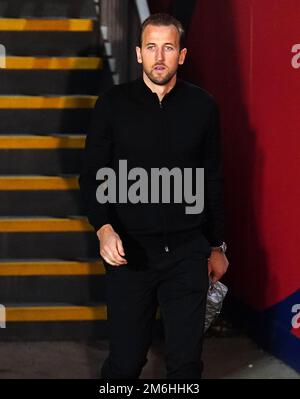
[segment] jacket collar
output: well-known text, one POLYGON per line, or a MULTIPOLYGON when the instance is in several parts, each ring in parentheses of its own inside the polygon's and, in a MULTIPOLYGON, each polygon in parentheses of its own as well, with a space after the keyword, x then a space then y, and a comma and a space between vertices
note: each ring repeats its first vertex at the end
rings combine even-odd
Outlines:
MULTIPOLYGON (((133 81, 133 94, 136 100, 140 102, 147 103, 159 103, 159 100, 157 94, 150 89, 144 81, 143 77, 140 77, 133 81)), ((182 85, 182 80, 177 77, 176 82, 172 89, 167 93, 164 96, 162 102, 166 102, 177 94, 179 90, 182 85)))

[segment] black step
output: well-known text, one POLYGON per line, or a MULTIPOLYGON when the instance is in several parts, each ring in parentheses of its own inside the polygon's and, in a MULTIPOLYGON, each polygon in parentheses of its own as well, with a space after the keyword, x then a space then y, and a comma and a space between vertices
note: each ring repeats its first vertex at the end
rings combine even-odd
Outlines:
POLYGON ((29 134, 47 134, 60 133, 85 134, 90 121, 91 113, 92 109, 0 109, 0 118, 1 122, 0 127, 0 134, 20 134, 24 133, 29 134))
POLYGON ((0 71, 0 94, 5 95, 40 95, 41 93, 46 94, 67 94, 98 95, 108 85, 107 74, 102 70, 12 70, 4 69, 0 71))
POLYGON ((0 31, 0 43, 5 46, 7 55, 24 56, 44 55, 53 56, 85 56, 92 55, 99 56, 103 53, 103 49, 96 32, 92 31, 83 32, 71 31, 63 32, 65 31, 42 31, 38 32, 28 31, 0 31))
POLYGON ((44 259, 54 258, 68 260, 72 259, 91 258, 95 258, 99 257, 99 242, 94 232, 33 232, 16 233, 6 232, 7 233, 0 232, 0 259, 7 259, 13 258, 17 259, 36 258, 44 259))
POLYGON ((74 341, 86 341, 98 339, 108 339, 108 328, 107 321, 63 321, 49 322, 45 321, 23 322, 13 322, 7 323, 6 328, 0 328, 0 342, 37 341, 66 341, 70 340, 74 341))
MULTIPOLYGON (((45 341, 84 341, 108 339, 109 335, 109 328, 107 320, 101 320, 97 321, 55 321, 49 322, 45 321, 23 322, 13 322, 7 323, 6 328, 0 328, 0 342, 16 342, 20 341, 24 342, 45 341)), ((155 320, 153 327, 153 337, 161 339, 164 335, 163 327, 161 320, 155 320)))
POLYGON ((82 215, 84 212, 84 207, 80 200, 80 195, 79 190, 19 190, 4 191, 0 190, 0 216, 20 216, 20 217, 29 215, 36 216, 63 217, 67 215, 82 215))
POLYGON ((0 0, 0 16, 8 18, 29 17, 58 17, 81 18, 92 18, 96 16, 95 6, 93 0, 0 0))
POLYGON ((77 174, 80 172, 82 159, 82 149, 4 149, 0 149, 0 168, 1 174, 9 175, 28 174, 56 175, 59 174, 77 174))
POLYGON ((73 304, 78 304, 103 301, 105 300, 105 275, 92 275, 88 276, 84 275, 70 276, 50 276, 43 275, 39 276, 1 276, 0 281, 0 304, 12 302, 20 303, 27 302, 41 303, 46 302, 69 302, 73 304))

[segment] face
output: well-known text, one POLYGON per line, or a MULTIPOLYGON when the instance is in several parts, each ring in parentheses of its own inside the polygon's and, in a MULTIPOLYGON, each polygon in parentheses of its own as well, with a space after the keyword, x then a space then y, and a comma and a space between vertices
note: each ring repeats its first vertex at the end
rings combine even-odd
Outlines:
POLYGON ((175 76, 179 65, 183 65, 187 51, 186 47, 180 51, 179 38, 179 34, 175 26, 161 26, 147 25, 143 33, 142 40, 142 47, 136 47, 137 61, 143 65, 143 71, 152 82, 158 85, 165 85, 175 76))

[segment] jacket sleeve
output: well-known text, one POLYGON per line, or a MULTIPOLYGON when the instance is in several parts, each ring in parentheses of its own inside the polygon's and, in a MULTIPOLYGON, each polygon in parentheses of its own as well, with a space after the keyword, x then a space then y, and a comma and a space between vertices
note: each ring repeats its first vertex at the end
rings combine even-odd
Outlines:
POLYGON ((109 165, 112 156, 111 121, 110 117, 111 111, 107 93, 103 93, 97 100, 93 109, 89 128, 87 132, 84 151, 83 152, 82 167, 79 179, 79 184, 81 197, 89 222, 96 231, 103 225, 111 222, 109 216, 109 203, 100 204, 97 200, 96 195, 96 191, 101 182, 96 180, 96 173, 101 168, 109 165))
POLYGON ((204 204, 205 214, 204 233, 211 246, 219 246, 224 240, 224 216, 223 177, 223 167, 221 158, 220 117, 218 107, 214 100, 213 101, 207 126, 204 153, 204 204))

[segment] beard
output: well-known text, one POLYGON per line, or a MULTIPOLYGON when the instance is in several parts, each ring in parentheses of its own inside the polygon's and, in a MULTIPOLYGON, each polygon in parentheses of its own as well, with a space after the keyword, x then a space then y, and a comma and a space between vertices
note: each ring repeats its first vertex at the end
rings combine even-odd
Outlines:
POLYGON ((152 82, 153 83, 157 85, 165 85, 173 78, 176 73, 177 70, 168 73, 167 75, 159 77, 153 75, 153 74, 151 71, 149 72, 145 70, 144 71, 147 76, 152 82))

